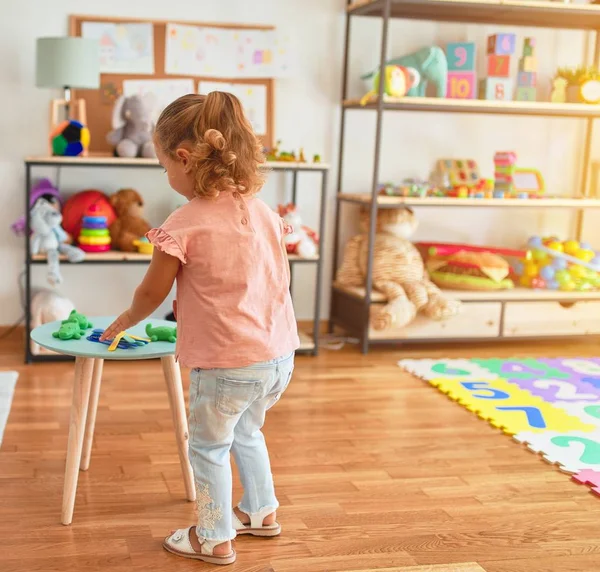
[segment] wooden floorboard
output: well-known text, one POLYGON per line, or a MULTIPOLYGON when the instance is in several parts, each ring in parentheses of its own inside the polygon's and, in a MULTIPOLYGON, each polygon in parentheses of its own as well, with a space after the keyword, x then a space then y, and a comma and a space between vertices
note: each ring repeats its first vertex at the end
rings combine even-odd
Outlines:
MULTIPOLYGON (((600 499, 438 392, 396 367, 398 359, 423 357, 598 356, 598 341, 555 344, 378 348, 365 357, 352 347, 322 353, 319 358, 299 357, 293 381, 285 397, 269 414, 266 429, 281 506, 279 513, 285 534, 269 541, 243 538, 236 542, 238 562, 227 569, 237 572, 600 572, 600 499)), ((73 525, 66 527, 59 524, 73 369, 70 363, 23 365, 19 339, 0 340, 0 368, 19 370, 20 376, 0 455, 0 572, 190 571, 211 567, 175 557, 161 550, 161 540, 171 529, 193 523, 194 505, 186 502, 160 363, 106 363, 90 471, 80 475, 73 525)), ((235 495, 241 493, 236 480, 235 495)))

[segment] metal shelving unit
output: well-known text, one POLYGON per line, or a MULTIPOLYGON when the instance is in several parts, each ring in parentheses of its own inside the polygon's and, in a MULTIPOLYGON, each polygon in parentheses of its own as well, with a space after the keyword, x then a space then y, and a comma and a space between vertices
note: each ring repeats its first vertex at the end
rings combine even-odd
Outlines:
MULTIPOLYGON (((89 157, 26 157, 25 162, 25 210, 26 214, 25 247, 25 363, 49 361, 61 361, 71 359, 66 356, 46 355, 32 355, 29 336, 31 329, 31 288, 32 284, 31 269, 32 265, 46 264, 46 258, 42 255, 31 256, 30 251, 30 210, 29 205, 33 171, 36 167, 71 168, 137 168, 156 169, 161 167, 156 159, 128 159, 104 156, 91 156, 89 157)), ((294 269, 297 265, 316 265, 315 296, 313 323, 313 330, 310 334, 300 331, 301 344, 298 353, 318 355, 318 338, 320 323, 321 297, 320 293, 323 273, 323 240, 325 229, 326 182, 329 165, 325 163, 267 162, 264 167, 275 172, 291 172, 291 199, 295 205, 298 197, 297 189, 298 173, 318 173, 322 179, 319 188, 319 234, 321 238, 317 256, 310 258, 303 258, 290 254, 289 259, 293 283, 294 269)), ((105 253, 87 254, 85 260, 75 265, 133 265, 148 264, 152 256, 138 253, 127 253, 115 251, 110 251, 105 253)), ((62 256, 61 263, 69 264, 62 256)))
MULTIPOLYGON (((348 0, 346 21, 341 106, 340 147, 334 239, 334 272, 338 267, 341 205, 359 205, 370 209, 367 270, 364 289, 349 289, 332 284, 330 327, 340 326, 361 339, 361 350, 366 353, 371 343, 399 343, 439 341, 433 338, 427 339, 374 336, 369 332, 370 304, 385 302, 381 295, 372 291, 373 255, 377 212, 379 208, 426 207, 551 208, 573 209, 578 215, 578 234, 581 230, 584 208, 600 208, 600 200, 588 196, 591 146, 594 120, 600 117, 600 105, 566 103, 468 100, 421 97, 390 98, 383 95, 383 74, 379 75, 378 95, 362 107, 357 99, 348 99, 349 48, 351 23, 355 16, 378 17, 382 23, 379 69, 383 69, 387 56, 389 25, 391 18, 414 20, 572 29, 595 32, 594 62, 600 61, 600 6, 567 4, 533 0, 379 0, 348 0), (583 149, 581 191, 577 197, 546 198, 534 200, 506 199, 471 199, 388 197, 378 196, 378 188, 384 111, 459 113, 574 118, 584 120, 586 128, 583 149), (346 128, 346 113, 355 111, 376 113, 376 128, 373 170, 370 193, 343 193, 344 151, 346 128)), ((502 328, 505 306, 508 301, 571 301, 600 300, 600 292, 572 293, 565 297, 564 293, 517 289, 511 293, 492 291, 486 299, 502 304, 500 335, 496 339, 503 339, 502 328)), ((454 292, 465 303, 475 303, 483 297, 454 292)), ((459 338, 444 338, 447 342, 459 338)))

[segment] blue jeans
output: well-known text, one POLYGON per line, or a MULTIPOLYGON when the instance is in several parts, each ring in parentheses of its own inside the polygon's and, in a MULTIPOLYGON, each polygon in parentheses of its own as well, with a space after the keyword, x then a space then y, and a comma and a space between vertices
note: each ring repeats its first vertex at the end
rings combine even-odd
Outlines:
POLYGON ((232 477, 230 459, 230 450, 234 456, 244 490, 239 509, 258 519, 275 511, 279 506, 275 493, 269 458, 264 436, 261 430, 265 420, 266 411, 276 403, 289 384, 294 366, 294 353, 284 357, 238 369, 191 370, 189 427, 190 431, 189 452, 197 490, 198 519, 197 532, 199 538, 217 541, 228 541, 236 536, 232 523, 232 477))

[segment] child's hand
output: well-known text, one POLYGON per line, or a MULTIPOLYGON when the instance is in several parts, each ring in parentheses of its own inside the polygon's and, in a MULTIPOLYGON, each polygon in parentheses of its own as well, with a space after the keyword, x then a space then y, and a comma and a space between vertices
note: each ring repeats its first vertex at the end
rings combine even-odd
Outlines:
POLYGON ((122 332, 136 324, 131 318, 130 309, 121 314, 110 326, 109 325, 100 337, 100 341, 112 340, 121 332, 122 332))

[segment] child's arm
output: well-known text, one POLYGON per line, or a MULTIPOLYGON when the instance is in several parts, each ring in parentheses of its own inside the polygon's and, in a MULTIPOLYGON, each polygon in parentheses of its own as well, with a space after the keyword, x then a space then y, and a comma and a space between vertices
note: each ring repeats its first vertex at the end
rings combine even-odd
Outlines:
POLYGON ((133 326, 149 316, 165 299, 171 290, 180 266, 180 259, 163 252, 158 248, 154 248, 152 259, 147 272, 142 282, 137 288, 130 308, 124 312, 105 330, 100 339, 102 341, 113 338, 119 333, 133 326))

